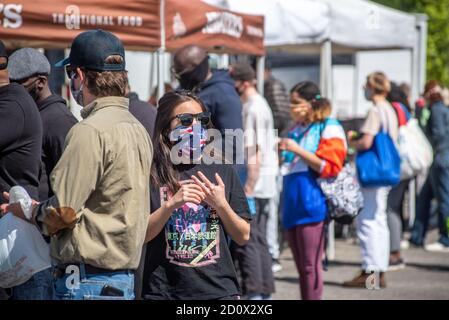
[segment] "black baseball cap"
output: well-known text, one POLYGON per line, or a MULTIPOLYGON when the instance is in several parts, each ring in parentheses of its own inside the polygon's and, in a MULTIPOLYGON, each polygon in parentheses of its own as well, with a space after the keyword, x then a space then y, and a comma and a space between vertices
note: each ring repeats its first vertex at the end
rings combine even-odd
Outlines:
POLYGON ((55 67, 62 67, 68 65, 75 68, 80 67, 92 70, 103 71, 125 71, 125 51, 122 43, 118 37, 108 31, 100 30, 92 30, 83 32, 76 36, 72 43, 69 57, 62 60, 55 64, 55 67), (120 64, 109 64, 105 63, 106 58, 111 55, 119 55, 123 58, 123 62, 120 64))
POLYGON ((255 79, 256 79, 256 74, 254 70, 249 63, 242 62, 238 62, 238 63, 232 65, 231 68, 231 73, 230 71, 231 76, 234 80, 247 81, 251 81, 255 79))
POLYGON ((8 56, 7 52, 6 47, 2 41, 0 39, 0 57, 5 57, 7 60, 7 62, 2 64, 0 64, 0 70, 3 70, 7 68, 8 62, 8 56))

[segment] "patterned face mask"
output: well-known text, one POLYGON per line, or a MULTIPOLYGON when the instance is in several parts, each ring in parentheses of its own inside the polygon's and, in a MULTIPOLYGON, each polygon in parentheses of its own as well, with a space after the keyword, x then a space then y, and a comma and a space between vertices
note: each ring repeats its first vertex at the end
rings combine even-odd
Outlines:
POLYGON ((183 160, 182 163, 189 163, 193 160, 201 158, 202 153, 206 145, 207 137, 207 131, 205 127, 200 124, 194 124, 191 126, 183 126, 181 125, 172 130, 170 134, 170 141, 174 144, 172 150, 172 155, 174 151, 176 155, 183 160))

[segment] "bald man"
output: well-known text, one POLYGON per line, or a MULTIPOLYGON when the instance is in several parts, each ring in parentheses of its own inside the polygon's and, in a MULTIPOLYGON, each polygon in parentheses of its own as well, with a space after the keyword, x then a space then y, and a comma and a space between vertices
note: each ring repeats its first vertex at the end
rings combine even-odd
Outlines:
POLYGON ((224 129, 242 129, 242 107, 240 98, 235 89, 233 80, 230 76, 227 70, 211 70, 209 64, 207 51, 195 45, 188 45, 178 50, 174 56, 174 69, 175 77, 179 80, 181 88, 195 92, 203 102, 208 110, 211 112, 211 119, 215 128, 219 130, 224 134, 224 129))

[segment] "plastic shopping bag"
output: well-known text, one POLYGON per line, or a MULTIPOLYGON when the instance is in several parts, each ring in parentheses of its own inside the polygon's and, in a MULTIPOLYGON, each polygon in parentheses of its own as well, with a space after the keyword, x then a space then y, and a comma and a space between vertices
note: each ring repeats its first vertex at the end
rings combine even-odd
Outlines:
MULTIPOLYGON (((22 284, 28 280, 36 273, 51 267, 51 261, 49 251, 49 246, 44 240, 37 228, 33 225, 15 216, 11 213, 7 213, 4 217, 0 219, 0 288, 10 288, 22 284)), ((15 186, 10 191, 10 203, 20 202, 23 210, 28 219, 31 215, 31 200, 25 190, 21 187, 15 186)))

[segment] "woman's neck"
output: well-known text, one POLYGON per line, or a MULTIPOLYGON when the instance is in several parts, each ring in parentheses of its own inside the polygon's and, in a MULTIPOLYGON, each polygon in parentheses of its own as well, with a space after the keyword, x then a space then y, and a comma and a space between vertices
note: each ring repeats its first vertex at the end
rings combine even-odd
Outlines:
POLYGON ((385 96, 381 95, 374 95, 372 99, 375 105, 381 104, 382 103, 386 101, 386 100, 385 96))
POLYGON ((301 126, 306 127, 310 125, 311 123, 311 122, 307 120, 303 120, 301 121, 297 121, 297 124, 301 126))

